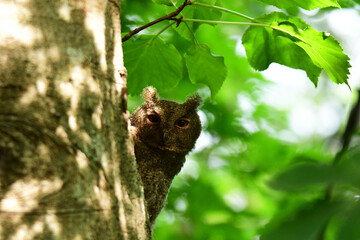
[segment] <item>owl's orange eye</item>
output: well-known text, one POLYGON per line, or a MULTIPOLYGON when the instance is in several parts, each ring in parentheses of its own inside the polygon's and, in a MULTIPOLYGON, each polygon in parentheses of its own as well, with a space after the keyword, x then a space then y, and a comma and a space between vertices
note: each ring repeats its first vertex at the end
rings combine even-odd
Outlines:
POLYGON ((155 123, 160 122, 160 117, 158 115, 154 114, 150 114, 149 116, 148 114, 148 119, 151 123, 155 123))
POLYGON ((188 120, 184 119, 180 119, 176 121, 175 126, 179 128, 186 128, 188 126, 189 122, 188 120))

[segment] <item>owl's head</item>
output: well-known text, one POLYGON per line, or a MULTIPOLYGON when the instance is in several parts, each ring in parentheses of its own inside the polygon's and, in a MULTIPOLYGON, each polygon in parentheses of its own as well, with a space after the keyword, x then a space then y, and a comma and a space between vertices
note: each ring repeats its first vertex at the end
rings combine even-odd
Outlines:
POLYGON ((199 95, 195 94, 187 98, 185 102, 181 104, 172 101, 160 100, 155 88, 151 87, 146 87, 143 92, 143 97, 146 102, 131 115, 131 124, 135 129, 135 134, 137 138, 150 147, 181 153, 187 153, 194 147, 195 143, 201 132, 201 123, 197 112, 197 108, 202 102, 199 95))

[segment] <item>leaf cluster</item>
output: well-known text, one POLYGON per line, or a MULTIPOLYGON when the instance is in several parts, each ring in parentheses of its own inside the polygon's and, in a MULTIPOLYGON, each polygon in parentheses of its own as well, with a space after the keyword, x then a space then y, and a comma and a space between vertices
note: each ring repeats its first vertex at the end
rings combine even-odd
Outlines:
MULTIPOLYGON (((330 34, 317 31, 300 18, 279 12, 274 12, 255 18, 249 17, 244 14, 219 6, 222 2, 215 0, 180 1, 170 0, 153 0, 160 5, 155 8, 167 13, 164 17, 160 17, 159 21, 167 20, 168 24, 154 34, 147 34, 134 37, 123 44, 125 65, 128 70, 128 87, 130 94, 138 94, 145 86, 152 85, 161 90, 167 90, 176 87, 182 78, 188 78, 193 85, 200 87, 204 85, 209 87, 213 97, 218 92, 227 76, 228 71, 222 56, 215 55, 207 43, 199 43, 196 33, 202 24, 219 25, 233 25, 241 29, 242 25, 248 27, 243 34, 242 43, 245 48, 248 61, 253 68, 260 71, 267 69, 271 63, 278 63, 296 69, 304 70, 311 81, 317 85, 321 70, 325 70, 332 81, 336 83, 343 83, 348 84, 347 79, 350 66, 348 56, 344 54, 339 44, 330 34), (223 12, 238 17, 237 21, 220 21, 223 12), (183 38, 179 41, 174 41, 174 38, 183 38), (239 21, 242 17, 246 22, 239 21), (186 41, 185 46, 181 41, 186 41)), ((336 0, 316 1, 264 1, 267 4, 271 4, 284 9, 299 7, 307 9, 334 7, 340 7, 336 0)), ((228 39, 219 38, 219 45, 228 39)), ((128 28, 124 19, 124 29, 128 28)))
MULTIPOLYGON (((263 97, 271 85, 258 71, 268 68, 271 63, 277 63, 305 71, 312 83, 317 84, 320 72, 324 69, 334 82, 347 84, 349 63, 338 42, 329 34, 317 31, 296 15, 299 7, 306 9, 323 7, 323 11, 330 11, 339 5, 344 8, 345 1, 278 1, 239 1, 235 0, 213 1, 192 1, 199 4, 188 5, 174 20, 167 20, 148 28, 124 43, 125 63, 129 74, 128 83, 130 94, 130 111, 142 102, 135 97, 147 84, 157 87, 162 98, 181 101, 191 92, 198 91, 205 99, 212 94, 212 101, 206 101, 200 110, 204 134, 209 143, 188 157, 181 174, 175 178, 169 194, 166 207, 159 216, 154 231, 154 239, 240 240, 259 239, 317 239, 327 225, 323 240, 358 239, 357 218, 359 213, 358 198, 358 152, 355 148, 348 152, 337 166, 332 164, 333 140, 336 136, 326 140, 317 138, 294 141, 289 135, 287 112, 268 105, 263 97), (325 191, 329 185, 334 185, 332 199, 324 200, 325 191), (285 10, 266 14, 269 3, 285 10), (221 10, 220 8, 236 10, 236 14, 221 10), (208 20, 204 22, 190 21, 196 19, 208 20), (253 19, 246 16, 259 16, 253 19), (183 21, 177 21, 181 16, 183 21), (205 7, 200 4, 213 6, 205 7)), ((122 28, 126 33, 173 11, 185 1, 159 0, 155 1, 123 0, 122 28)), ((328 98, 333 98, 332 94, 326 93, 328 98)))
POLYGON ((306 196, 321 194, 329 185, 333 193, 331 198, 315 197, 307 202, 303 202, 300 206, 284 217, 275 218, 267 227, 264 232, 261 239, 267 240, 278 239, 318 239, 324 230, 324 226, 331 225, 327 229, 327 235, 332 237, 332 239, 360 239, 360 232, 356 224, 358 221, 356 216, 359 212, 360 206, 357 200, 360 187, 359 182, 360 170, 359 166, 360 152, 360 148, 356 147, 348 151, 341 164, 336 164, 322 163, 317 160, 301 159, 291 167, 283 171, 270 181, 270 185, 275 189, 286 192, 289 194, 300 194, 306 196))

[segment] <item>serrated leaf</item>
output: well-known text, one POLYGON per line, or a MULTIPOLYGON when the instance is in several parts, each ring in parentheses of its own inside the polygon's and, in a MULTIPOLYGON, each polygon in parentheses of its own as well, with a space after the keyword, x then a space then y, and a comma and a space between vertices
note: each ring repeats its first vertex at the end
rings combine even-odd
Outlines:
POLYGON ((175 47, 171 44, 167 44, 158 37, 151 35, 141 35, 134 41, 126 41, 123 45, 125 66, 128 72, 128 81, 127 83, 129 94, 137 94, 141 92, 144 87, 151 85, 162 90, 174 87, 176 86, 182 77, 182 60, 181 56, 175 47))
POLYGON ((335 7, 340 8, 340 6, 336 0, 305 0, 307 1, 301 0, 291 0, 293 1, 285 0, 259 0, 269 5, 273 5, 281 9, 286 9, 296 7, 300 7, 304 9, 309 10, 318 8, 335 7))
POLYGON ((282 13, 276 12, 255 19, 258 22, 266 25, 269 27, 263 27, 253 26, 248 29, 243 36, 242 40, 246 51, 249 62, 254 69, 261 70, 266 69, 273 61, 293 68, 305 70, 308 76, 313 83, 317 85, 320 69, 324 69, 328 74, 331 80, 337 83, 347 83, 347 76, 349 72, 350 65, 348 56, 344 54, 339 44, 333 37, 317 31, 309 26, 300 18, 288 16, 282 13))
POLYGON ((155 3, 169 6, 172 6, 172 1, 170 0, 151 0, 155 3))
POLYGON ((212 55, 208 46, 203 44, 197 45, 189 49, 185 57, 185 60, 191 82, 195 84, 198 83, 202 83, 206 85, 210 88, 212 96, 215 96, 218 91, 221 87, 226 77, 227 69, 224 63, 224 58, 221 56, 216 56, 212 55))
POLYGON ((349 63, 349 57, 342 52, 342 49, 339 44, 332 36, 328 36, 324 33, 320 35, 315 29, 310 28, 306 29, 302 35, 305 37, 305 41, 301 42, 302 41, 297 42, 296 44, 306 51, 306 52, 310 57, 315 65, 319 67, 324 69, 327 73, 332 81, 336 83, 347 83, 347 77, 349 73, 350 64, 349 63))

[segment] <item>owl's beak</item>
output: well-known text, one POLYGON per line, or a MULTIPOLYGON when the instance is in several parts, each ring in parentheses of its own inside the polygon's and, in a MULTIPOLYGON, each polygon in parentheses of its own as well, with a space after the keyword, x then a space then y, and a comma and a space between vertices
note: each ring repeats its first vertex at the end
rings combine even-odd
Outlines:
POLYGON ((163 142, 165 143, 169 140, 169 136, 167 132, 164 132, 163 137, 163 142))

